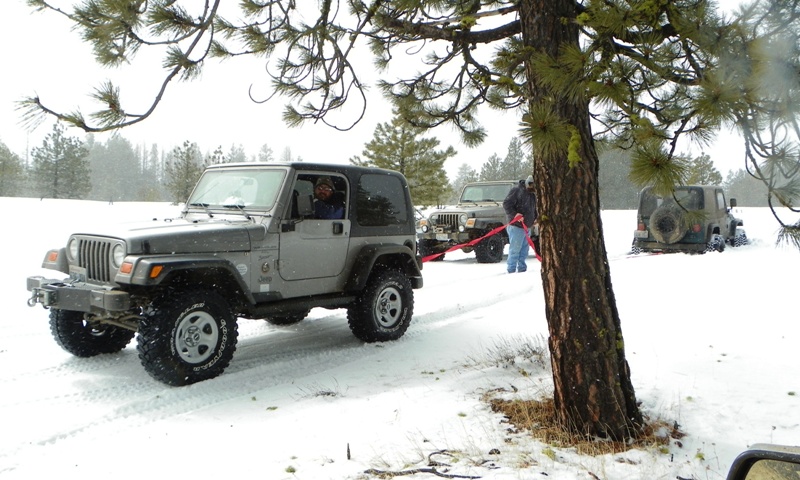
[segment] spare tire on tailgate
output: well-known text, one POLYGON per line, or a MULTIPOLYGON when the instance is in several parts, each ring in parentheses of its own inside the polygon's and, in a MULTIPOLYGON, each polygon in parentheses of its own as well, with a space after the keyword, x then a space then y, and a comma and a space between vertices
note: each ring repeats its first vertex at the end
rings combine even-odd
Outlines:
POLYGON ((678 206, 672 203, 662 205, 655 210, 650 218, 650 227, 651 233, 656 240, 661 243, 670 244, 676 243, 684 237, 687 231, 687 227, 683 210, 678 206))

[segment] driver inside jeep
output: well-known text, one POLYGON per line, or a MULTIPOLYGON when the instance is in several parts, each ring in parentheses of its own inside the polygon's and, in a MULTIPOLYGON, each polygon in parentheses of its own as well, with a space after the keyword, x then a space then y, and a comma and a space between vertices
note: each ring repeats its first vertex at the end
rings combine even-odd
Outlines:
POLYGON ((344 205, 342 192, 336 192, 331 177, 324 176, 317 179, 314 189, 314 216, 318 219, 340 219, 344 218, 344 205))

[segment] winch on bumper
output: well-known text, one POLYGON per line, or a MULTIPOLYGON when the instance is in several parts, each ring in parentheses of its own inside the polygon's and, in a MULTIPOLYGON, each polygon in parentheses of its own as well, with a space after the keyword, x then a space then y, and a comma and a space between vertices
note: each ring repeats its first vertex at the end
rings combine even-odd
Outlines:
POLYGON ((126 292, 118 290, 112 290, 81 282, 74 282, 45 278, 41 276, 27 277, 27 289, 33 293, 27 304, 32 307, 38 303, 47 308, 51 307, 65 310, 78 311, 87 313, 122 312, 130 310, 131 306, 130 295, 126 292))

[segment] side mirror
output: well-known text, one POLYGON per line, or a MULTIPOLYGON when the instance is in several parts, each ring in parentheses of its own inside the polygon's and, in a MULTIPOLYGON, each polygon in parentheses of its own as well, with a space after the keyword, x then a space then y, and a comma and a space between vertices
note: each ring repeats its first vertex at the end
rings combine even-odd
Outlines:
POLYGON ((732 464, 726 480, 795 480, 800 477, 800 447, 795 447, 764 444, 755 444, 748 450, 739 455, 732 464))
POLYGON ((731 198, 730 201, 730 206, 731 208, 735 208, 737 206, 737 202, 735 198, 731 198))

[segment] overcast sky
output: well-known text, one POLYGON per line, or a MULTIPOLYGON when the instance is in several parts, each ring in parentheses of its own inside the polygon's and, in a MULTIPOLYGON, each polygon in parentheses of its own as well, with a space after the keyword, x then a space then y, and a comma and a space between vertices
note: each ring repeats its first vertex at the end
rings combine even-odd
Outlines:
MULTIPOLYGON (((281 119, 285 99, 275 98, 264 104, 253 103, 247 93, 251 87, 262 93, 267 80, 262 61, 251 57, 219 63, 207 63, 202 77, 191 82, 170 85, 164 100, 153 115, 142 124, 124 129, 121 134, 135 144, 150 145, 156 142, 163 151, 179 145, 186 140, 196 142, 205 153, 221 146, 226 153, 233 145, 242 145, 248 155, 255 155, 263 144, 268 144, 278 158, 287 146, 294 156, 309 161, 344 163, 352 156, 361 154, 364 144, 371 140, 377 124, 390 121, 391 112, 387 104, 374 93, 364 119, 349 132, 341 132, 324 125, 307 124, 298 128, 287 128, 281 119)), ((4 66, 0 91, 0 141, 24 158, 25 152, 39 145, 53 127, 49 120, 33 131, 27 131, 20 123, 20 112, 15 111, 15 103, 26 96, 39 95, 43 102, 56 110, 71 111, 78 107, 87 115, 95 110, 87 97, 106 77, 122 84, 123 109, 138 113, 144 111, 161 82, 159 57, 148 58, 141 53, 134 64, 138 69, 105 70, 94 63, 89 46, 81 42, 77 32, 71 30, 66 20, 51 12, 34 13, 22 0, 4 0, 0 7, 0 62, 4 66), (148 76, 142 74, 141 63, 151 64, 146 70, 157 74, 148 76)), ((451 179, 465 162, 477 170, 494 152, 504 158, 510 140, 517 134, 519 118, 516 112, 496 112, 485 109, 479 118, 489 131, 489 138, 479 147, 470 149, 464 146, 450 127, 440 127, 425 136, 440 139, 442 149, 452 144, 459 153, 444 164, 451 179)), ((705 149, 725 177, 728 170, 744 167, 743 145, 735 138, 723 131, 713 146, 705 149)), ((83 138, 84 132, 70 128, 66 134, 83 138)), ((726 6, 737 1, 725 0, 726 6)))

